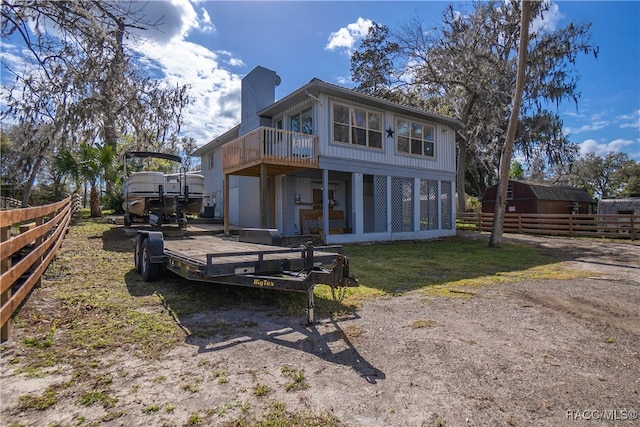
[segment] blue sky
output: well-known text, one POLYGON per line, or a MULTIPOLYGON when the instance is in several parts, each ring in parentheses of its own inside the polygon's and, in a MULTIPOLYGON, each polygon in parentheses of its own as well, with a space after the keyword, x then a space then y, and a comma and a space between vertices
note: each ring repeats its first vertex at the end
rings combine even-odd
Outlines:
MULTIPOLYGON (((154 67, 170 81, 190 84, 192 103, 186 112, 183 136, 193 136, 200 146, 239 123, 240 79, 257 65, 275 70, 283 81, 276 90, 276 97, 281 98, 316 77, 328 82, 351 87, 349 55, 356 47, 373 21, 396 29, 417 15, 421 17, 426 27, 437 25, 448 2, 393 2, 375 1, 269 2, 172 0, 148 2, 146 8, 149 18, 161 18, 162 25, 155 31, 147 31, 142 35, 152 42, 135 47, 149 59, 149 65, 154 67)), ((560 1, 553 4, 542 25, 553 27, 565 26, 570 22, 592 22, 592 41, 601 48, 598 59, 583 54, 576 63, 581 78, 578 86, 581 96, 577 109, 573 102, 564 102, 558 108, 571 141, 580 144, 583 153, 592 152, 603 156, 610 152, 625 152, 636 161, 640 160, 640 2, 622 2, 560 1)), ((462 10, 469 7, 468 3, 452 2, 462 10)), ((3 42, 3 60, 11 49, 3 42)))

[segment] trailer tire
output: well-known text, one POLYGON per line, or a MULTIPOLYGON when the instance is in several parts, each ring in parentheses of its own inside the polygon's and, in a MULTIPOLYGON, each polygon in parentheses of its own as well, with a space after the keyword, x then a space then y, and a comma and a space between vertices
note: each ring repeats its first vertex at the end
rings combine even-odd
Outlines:
POLYGON ((142 244, 145 239, 144 239, 142 235, 138 234, 135 241, 134 254, 134 264, 135 270, 137 273, 141 273, 142 257, 142 244))
POLYGON ((160 274, 160 270, 163 265, 156 263, 151 263, 150 256, 149 243, 149 239, 147 238, 142 241, 141 266, 141 274, 144 281, 151 282, 158 280, 160 274))

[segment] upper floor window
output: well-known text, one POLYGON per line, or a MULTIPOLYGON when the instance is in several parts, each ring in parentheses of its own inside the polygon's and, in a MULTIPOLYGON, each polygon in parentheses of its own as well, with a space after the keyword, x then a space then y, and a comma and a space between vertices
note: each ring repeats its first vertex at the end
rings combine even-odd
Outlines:
POLYGON ((430 157, 434 157, 435 133, 435 126, 403 119, 398 119, 396 124, 397 144, 397 148, 398 152, 416 155, 420 155, 430 157))
POLYGON ((313 134, 313 126, 312 109, 310 108, 295 114, 290 117, 290 131, 297 132, 309 134, 313 134))
POLYGON ((209 169, 214 169, 214 155, 213 153, 209 153, 208 157, 209 169))
POLYGON ((333 141, 338 142, 348 143, 375 148, 382 148, 382 114, 368 110, 333 103, 333 141))

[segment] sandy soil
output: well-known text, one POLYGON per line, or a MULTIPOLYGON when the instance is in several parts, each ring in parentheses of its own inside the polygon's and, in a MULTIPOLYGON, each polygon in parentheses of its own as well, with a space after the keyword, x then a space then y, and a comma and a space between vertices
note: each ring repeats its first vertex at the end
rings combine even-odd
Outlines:
POLYGON ((637 415, 640 408, 640 244, 512 236, 506 238, 538 245, 563 260, 567 268, 588 271, 588 277, 577 280, 544 280, 503 284, 473 290, 470 298, 429 297, 419 292, 368 302, 353 316, 339 319, 322 318, 315 326, 302 325, 300 318, 281 317, 268 310, 232 307, 179 319, 186 329, 221 320, 233 326, 230 335, 192 337, 154 362, 141 361, 124 354, 112 354, 112 388, 118 390, 117 408, 92 407, 90 414, 69 399, 44 412, 19 413, 17 395, 46 388, 48 384, 62 381, 64 374, 37 379, 14 376, 12 367, 3 362, 1 376, 3 392, 2 425, 99 425, 188 425, 194 413, 200 415, 200 425, 217 425, 244 417, 250 425, 276 401, 284 403, 290 411, 336 417, 341 426, 591 426, 638 425, 637 415), (300 389, 285 390, 292 379, 282 371, 304 373, 300 389), (110 421, 103 417, 116 409, 122 413, 110 421), (255 392, 264 385, 265 395, 255 392))

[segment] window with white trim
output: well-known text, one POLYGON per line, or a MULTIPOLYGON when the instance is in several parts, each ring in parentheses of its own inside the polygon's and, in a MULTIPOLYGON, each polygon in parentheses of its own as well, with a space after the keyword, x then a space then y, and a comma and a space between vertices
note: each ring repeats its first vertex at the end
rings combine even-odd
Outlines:
POLYGON ((435 126, 415 121, 400 118, 396 120, 397 152, 415 155, 419 155, 429 157, 434 157, 435 139, 435 126))
POLYGON ((346 143, 373 148, 382 148, 382 113, 367 110, 362 108, 333 103, 333 141, 336 142, 346 143))
POLYGON ((214 154, 212 151, 208 156, 209 170, 214 169, 214 154))

